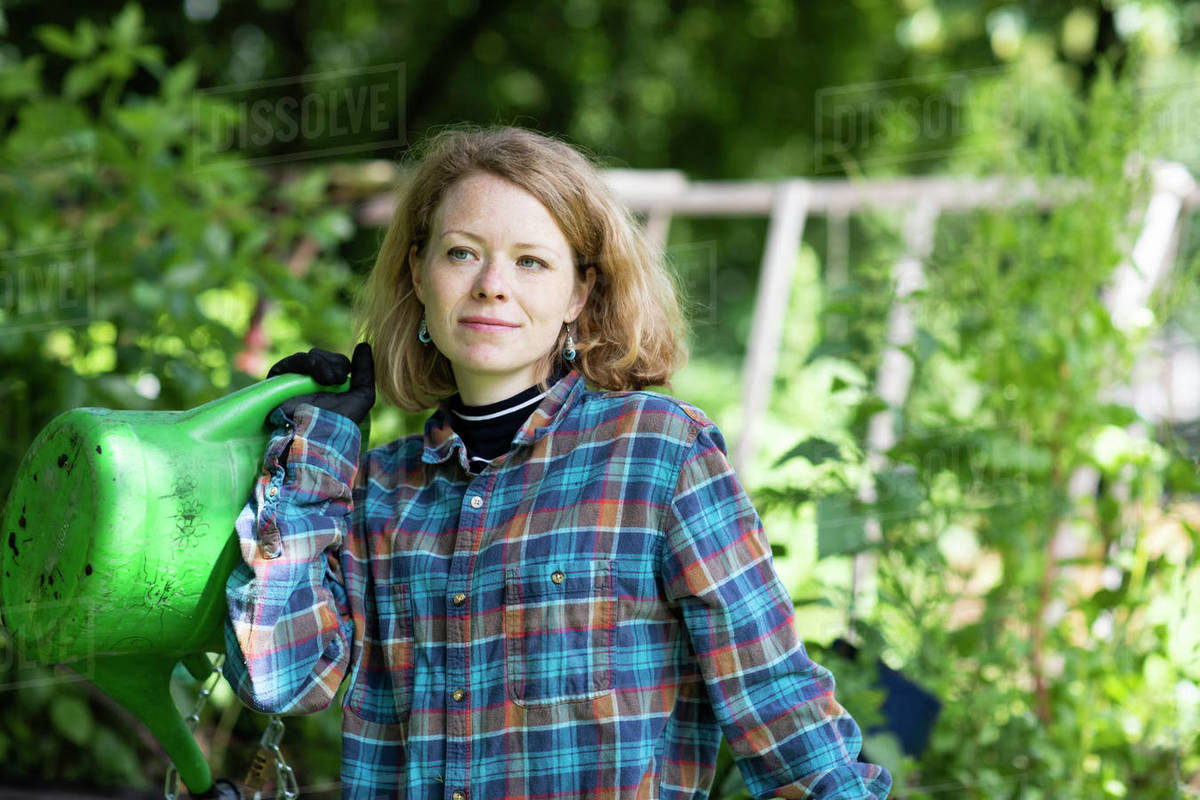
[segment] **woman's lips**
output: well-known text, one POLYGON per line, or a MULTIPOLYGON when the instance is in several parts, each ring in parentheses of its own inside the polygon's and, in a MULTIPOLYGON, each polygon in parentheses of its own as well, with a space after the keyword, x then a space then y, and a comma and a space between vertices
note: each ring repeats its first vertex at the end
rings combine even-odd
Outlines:
POLYGON ((473 330, 489 332, 500 331, 515 330, 517 326, 497 320, 491 320, 483 318, 468 318, 460 321, 460 324, 473 330))

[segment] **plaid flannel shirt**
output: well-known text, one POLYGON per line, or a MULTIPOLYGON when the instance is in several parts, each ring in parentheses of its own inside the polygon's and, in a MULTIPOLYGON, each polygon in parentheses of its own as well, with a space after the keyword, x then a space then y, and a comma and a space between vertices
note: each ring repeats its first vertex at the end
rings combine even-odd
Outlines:
POLYGON ((696 407, 654 392, 595 392, 574 371, 554 385, 517 434, 510 451, 477 474, 469 473, 466 451, 442 408, 428 418, 424 432, 369 451, 359 464, 360 430, 345 416, 305 404, 288 421, 278 409, 259 481, 236 524, 243 560, 229 578, 226 676, 246 704, 263 712, 300 713, 327 708, 344 680, 342 785, 345 798, 407 797, 419 800, 705 798, 723 732, 752 793, 761 798, 883 798, 892 780, 883 767, 858 762, 860 729, 834 698, 832 674, 808 658, 794 631, 792 602, 774 571, 759 517, 729 465, 721 432, 696 407))

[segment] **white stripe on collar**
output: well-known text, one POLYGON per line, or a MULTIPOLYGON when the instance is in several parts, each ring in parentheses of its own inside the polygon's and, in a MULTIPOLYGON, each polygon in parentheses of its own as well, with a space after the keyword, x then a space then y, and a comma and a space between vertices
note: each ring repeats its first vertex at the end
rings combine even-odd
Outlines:
POLYGON ((452 413, 459 418, 468 421, 481 421, 495 418, 503 416, 536 403, 543 399, 549 391, 545 391, 520 404, 489 414, 481 415, 467 415, 451 409, 452 413))

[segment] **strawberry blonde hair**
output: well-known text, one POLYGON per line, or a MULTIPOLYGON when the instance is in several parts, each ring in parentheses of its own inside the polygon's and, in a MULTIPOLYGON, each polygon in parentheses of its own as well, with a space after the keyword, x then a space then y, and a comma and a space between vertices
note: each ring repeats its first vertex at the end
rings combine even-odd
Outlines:
POLYGON ((356 338, 372 342, 378 389, 390 402, 412 413, 427 409, 457 391, 449 360, 432 345, 419 342, 417 332, 424 310, 414 291, 408 255, 413 244, 423 258, 436 208, 450 186, 472 173, 488 173, 516 184, 539 200, 555 220, 572 249, 580 279, 593 266, 597 275, 582 312, 572 325, 577 355, 573 363, 562 360, 563 331, 537 374, 550 375, 557 364, 576 368, 588 381, 606 390, 628 390, 668 384, 670 376, 687 362, 686 325, 679 297, 679 287, 663 258, 605 184, 592 162, 575 148, 547 136, 515 127, 455 127, 436 133, 418 151, 415 169, 398 186, 395 210, 373 268, 358 297, 356 338))

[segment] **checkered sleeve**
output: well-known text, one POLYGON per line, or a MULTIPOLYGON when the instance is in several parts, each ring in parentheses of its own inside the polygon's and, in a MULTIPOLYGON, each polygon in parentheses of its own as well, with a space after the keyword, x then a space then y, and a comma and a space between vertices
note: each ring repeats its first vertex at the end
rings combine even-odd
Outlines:
POLYGON ((343 557, 342 548, 352 524, 361 431, 348 417, 303 403, 289 420, 278 408, 268 417, 272 430, 259 478, 235 525, 242 556, 226 583, 227 606, 225 675, 245 704, 265 713, 304 713, 327 708, 350 667, 357 629, 350 611, 343 566, 354 561, 343 557))
POLYGON ((670 521, 664 545, 663 578, 669 599, 679 605, 714 710, 751 792, 758 798, 885 798, 892 780, 885 768, 856 761, 862 745, 860 728, 835 699, 832 673, 809 659, 795 632, 791 599, 774 570, 760 518, 728 462, 723 437, 715 425, 704 424, 684 457, 669 510, 670 521))

